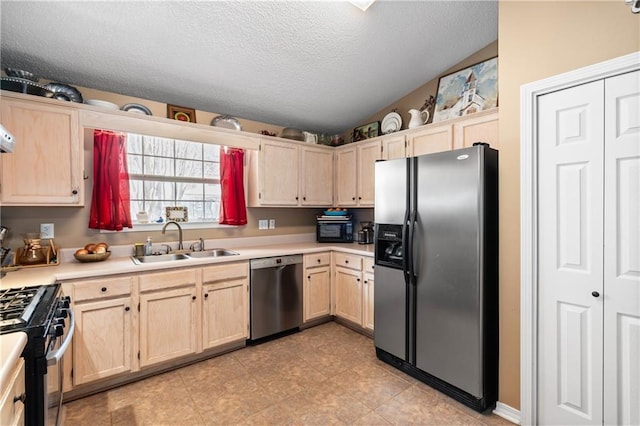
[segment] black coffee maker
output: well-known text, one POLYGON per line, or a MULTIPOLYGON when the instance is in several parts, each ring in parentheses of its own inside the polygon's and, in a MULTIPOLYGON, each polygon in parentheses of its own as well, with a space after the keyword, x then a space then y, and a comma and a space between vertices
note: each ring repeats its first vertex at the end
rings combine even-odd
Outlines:
POLYGON ((374 227, 372 222, 368 221, 360 221, 361 231, 357 233, 359 237, 357 241, 361 244, 374 244, 374 227))

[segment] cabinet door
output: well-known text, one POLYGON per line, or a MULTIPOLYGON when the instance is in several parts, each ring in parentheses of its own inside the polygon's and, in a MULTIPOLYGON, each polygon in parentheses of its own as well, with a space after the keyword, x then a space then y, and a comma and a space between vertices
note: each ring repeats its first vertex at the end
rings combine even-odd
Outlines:
POLYGON ((260 183, 261 187, 260 196, 260 205, 267 205, 294 206, 298 205, 298 182, 299 170, 298 145, 292 143, 290 144, 271 141, 262 141, 260 148, 260 183))
POLYGON ((362 326, 370 331, 374 331, 374 274, 370 273, 364 273, 363 290, 363 315, 362 326))
POLYGON ((310 147, 301 147, 301 171, 302 175, 300 196, 301 196, 300 204, 304 206, 328 206, 333 205, 333 150, 310 147))
POLYGON ((362 299, 361 272, 340 267, 336 267, 335 279, 335 289, 336 293, 335 302, 335 314, 356 324, 360 325, 362 322, 362 299))
POLYGON ((388 160, 400 158, 404 158, 407 156, 406 147, 406 140, 405 135, 396 135, 394 136, 387 136, 382 139, 383 148, 382 153, 383 159, 388 160))
POLYGON ((426 129, 409 134, 408 137, 412 156, 416 156, 451 150, 454 148, 452 126, 450 123, 445 125, 437 126, 430 126, 426 129))
POLYGON ((358 206, 363 207, 373 207, 374 203, 374 194, 375 162, 381 158, 381 141, 361 144, 357 146, 357 157, 358 165, 357 188, 358 206))
POLYGON ((225 281, 203 286, 203 349, 212 348, 227 343, 248 338, 248 280, 244 278, 225 281))
POLYGON ((356 150, 353 146, 349 148, 338 148, 335 154, 336 162, 336 175, 335 184, 336 204, 339 206, 355 206, 357 203, 356 192, 357 194, 357 171, 356 150))
POLYGON ((195 353, 196 349, 197 322, 196 295, 195 285, 176 289, 145 293, 140 294, 140 366, 143 367, 170 360, 185 355, 195 353))
POLYGON ((330 266, 307 268, 305 273, 306 277, 304 284, 304 297, 303 301, 304 307, 304 322, 317 318, 330 315, 331 301, 330 295, 331 281, 331 270, 330 266))
POLYGON ((69 205, 82 206, 84 202, 82 174, 83 170, 82 143, 78 112, 67 108, 17 100, 3 100, 1 105, 2 123, 13 135, 17 142, 13 153, 3 153, 0 157, 2 168, 2 183, 0 196, 4 205, 69 205))
POLYGON ((73 385, 84 384, 131 370, 132 356, 131 352, 132 336, 132 324, 131 297, 122 298, 77 304, 73 307, 76 323, 76 327, 73 339, 73 385))
POLYGON ((471 116, 454 124, 454 132, 455 136, 454 149, 460 148, 469 147, 476 142, 485 142, 495 149, 499 149, 498 140, 498 112, 488 114, 484 114, 477 117, 471 116))

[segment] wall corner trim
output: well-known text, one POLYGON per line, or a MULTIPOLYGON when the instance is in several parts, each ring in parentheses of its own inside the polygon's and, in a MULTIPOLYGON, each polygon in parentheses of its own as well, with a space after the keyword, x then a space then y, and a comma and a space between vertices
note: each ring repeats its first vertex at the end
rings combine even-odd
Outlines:
POLYGON ((520 424, 520 411, 506 404, 502 403, 498 401, 496 404, 496 408, 493 410, 493 414, 495 414, 515 424, 520 424))

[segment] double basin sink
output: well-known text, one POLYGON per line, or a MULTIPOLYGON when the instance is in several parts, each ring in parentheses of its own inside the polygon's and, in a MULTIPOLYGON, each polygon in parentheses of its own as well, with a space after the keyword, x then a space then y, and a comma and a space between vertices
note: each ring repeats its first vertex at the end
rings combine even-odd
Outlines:
POLYGON ((195 251, 183 253, 173 253, 142 256, 131 256, 132 259, 135 264, 152 263, 159 262, 185 260, 195 258, 203 258, 222 257, 238 255, 240 253, 225 249, 216 248, 202 251, 195 251))

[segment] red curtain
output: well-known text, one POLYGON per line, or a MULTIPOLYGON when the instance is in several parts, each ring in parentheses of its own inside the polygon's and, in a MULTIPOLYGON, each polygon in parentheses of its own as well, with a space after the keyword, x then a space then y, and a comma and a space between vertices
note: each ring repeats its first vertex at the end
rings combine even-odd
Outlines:
POLYGON ((94 130, 94 147, 93 151, 94 161, 94 175, 92 199, 89 224, 89 228, 117 231, 121 231, 125 227, 132 228, 130 208, 129 177, 127 167, 126 136, 120 133, 98 130, 94 130))
POLYGON ((220 166, 221 200, 219 224, 242 225, 247 224, 246 208, 244 192, 243 172, 244 154, 244 150, 233 148, 224 148, 220 153, 220 166))

